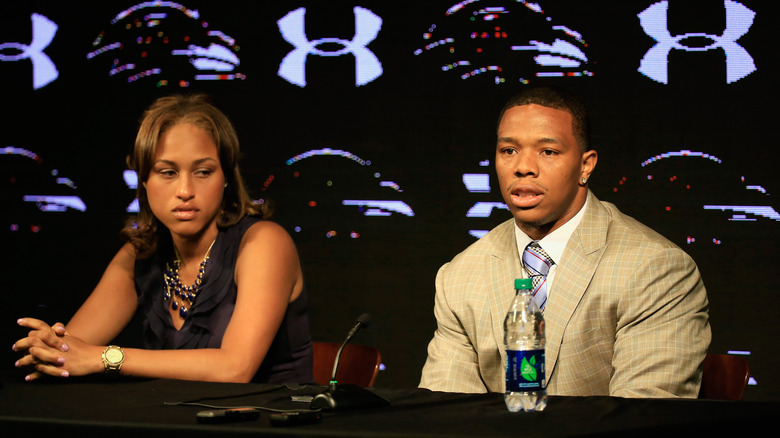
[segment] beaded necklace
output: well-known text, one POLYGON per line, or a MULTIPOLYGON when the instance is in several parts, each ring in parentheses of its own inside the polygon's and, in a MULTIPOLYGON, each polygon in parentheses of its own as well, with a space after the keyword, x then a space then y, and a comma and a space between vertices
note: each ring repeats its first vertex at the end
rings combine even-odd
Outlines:
POLYGON ((179 275, 179 271, 181 264, 181 260, 178 256, 177 251, 177 258, 170 263, 166 263, 166 268, 164 272, 164 306, 168 309, 168 300, 173 299, 170 305, 175 312, 178 308, 179 315, 182 319, 186 319, 190 310, 194 304, 196 298, 204 275, 206 265, 209 259, 211 250, 216 238, 209 247, 203 260, 200 264, 195 283, 189 286, 184 286, 181 281, 179 275), (180 299, 181 303, 177 300, 180 299))

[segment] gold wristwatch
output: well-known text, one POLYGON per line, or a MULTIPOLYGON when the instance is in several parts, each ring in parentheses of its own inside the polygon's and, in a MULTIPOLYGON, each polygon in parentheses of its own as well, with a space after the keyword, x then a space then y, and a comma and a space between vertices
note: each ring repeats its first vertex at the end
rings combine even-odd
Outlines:
POLYGON ((119 374, 120 369, 123 363, 125 356, 123 351, 119 346, 109 345, 104 351, 102 355, 102 359, 104 364, 106 374, 119 374))

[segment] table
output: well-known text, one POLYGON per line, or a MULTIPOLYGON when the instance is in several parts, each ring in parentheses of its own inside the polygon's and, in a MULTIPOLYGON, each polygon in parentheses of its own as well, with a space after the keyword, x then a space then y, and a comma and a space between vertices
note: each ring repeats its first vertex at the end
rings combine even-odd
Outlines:
POLYGON ((774 424, 780 402, 742 402, 654 399, 628 399, 612 397, 571 397, 551 396, 546 410, 538 413, 510 413, 504 408, 502 394, 460 394, 433 392, 421 389, 378 389, 371 390, 390 402, 390 406, 323 413, 323 419, 315 424, 286 427, 271 426, 268 412, 263 412, 258 420, 214 425, 201 424, 196 421, 196 413, 207 408, 201 406, 175 405, 170 403, 197 401, 211 405, 228 406, 249 405, 275 409, 308 409, 309 404, 292 401, 292 396, 314 395, 322 391, 324 387, 194 382, 170 380, 136 380, 72 379, 61 381, 33 382, 3 382, 0 392, 0 431, 14 430, 31 437, 55 432, 59 436, 132 436, 136 438, 167 435, 194 437, 251 434, 264 436, 413 437, 586 436, 659 436, 663 433, 705 433, 716 432, 720 435, 762 430, 774 424))

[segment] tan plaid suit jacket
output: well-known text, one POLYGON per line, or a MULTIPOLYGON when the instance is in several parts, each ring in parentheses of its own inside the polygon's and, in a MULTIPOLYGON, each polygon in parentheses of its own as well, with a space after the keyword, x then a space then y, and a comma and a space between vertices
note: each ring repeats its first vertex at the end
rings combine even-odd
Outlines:
MULTIPOLYGON (((560 261, 545 310, 547 390, 550 395, 607 395, 629 397, 696 397, 700 386, 702 361, 711 341, 706 291, 695 263, 685 252, 654 231, 622 213, 612 204, 599 201, 590 191, 587 208, 582 221, 571 237, 560 261)), ((423 369, 420 387, 446 392, 505 392, 505 353, 503 347, 503 320, 514 295, 513 280, 522 276, 521 263, 514 236, 514 221, 510 220, 497 227, 441 268, 436 279, 435 314, 438 326, 428 348, 428 357, 423 369)))

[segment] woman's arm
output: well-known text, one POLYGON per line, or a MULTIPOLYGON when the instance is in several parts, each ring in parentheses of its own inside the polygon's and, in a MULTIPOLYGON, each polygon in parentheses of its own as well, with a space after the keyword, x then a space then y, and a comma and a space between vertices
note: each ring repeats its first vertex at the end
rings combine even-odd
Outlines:
MULTIPOLYGON (((303 287, 302 273, 296 249, 292 240, 283 228, 271 222, 258 222, 247 231, 240 246, 234 275, 238 289, 236 305, 219 349, 165 350, 124 349, 125 359, 120 372, 125 375, 142 377, 208 381, 249 382, 260 367, 281 323, 289 303, 298 297, 303 287)), ((31 350, 29 355, 19 361, 18 366, 34 366, 38 372, 56 376, 71 375, 76 376, 103 372, 104 367, 101 356, 105 346, 132 317, 132 313, 110 316, 100 315, 100 310, 107 305, 116 307, 118 303, 106 299, 108 294, 103 286, 121 286, 121 269, 106 272, 98 287, 67 326, 67 333, 60 337, 68 347, 67 351, 38 345, 31 350), (111 318, 124 321, 110 322, 111 318), (98 329, 102 325, 106 332, 98 329)), ((125 256, 117 255, 111 266, 125 266, 125 256)), ((27 337, 17 343, 17 350, 28 348, 27 337)), ((26 319, 30 325, 36 320, 26 319)), ((132 285, 132 273, 128 277, 132 285)))
POLYGON ((210 381, 247 382, 251 380, 261 365, 284 317, 288 304, 301 294, 303 286, 302 272, 297 252, 292 240, 283 228, 273 222, 260 222, 253 225, 246 233, 241 243, 234 275, 238 289, 236 305, 219 349, 179 350, 125 350, 125 360, 120 373, 135 376, 210 381))

